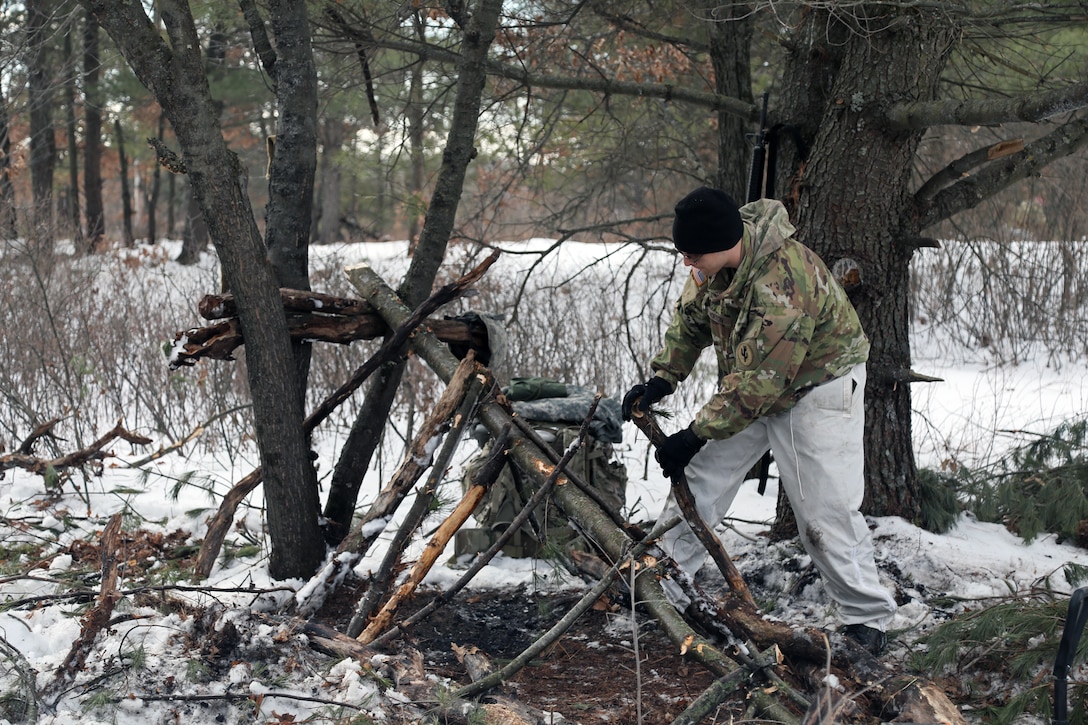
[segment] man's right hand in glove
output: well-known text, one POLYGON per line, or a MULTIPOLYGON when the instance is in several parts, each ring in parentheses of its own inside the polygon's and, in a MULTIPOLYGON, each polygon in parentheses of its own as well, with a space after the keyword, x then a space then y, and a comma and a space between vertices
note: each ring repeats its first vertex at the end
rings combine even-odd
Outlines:
POLYGON ((663 378, 655 376, 645 383, 633 386, 622 399, 622 416, 624 421, 631 421, 634 412, 642 414, 649 412, 651 406, 673 392, 671 385, 663 378))
POLYGON ((655 456, 662 469, 664 475, 670 479, 682 474, 696 453, 700 451, 707 441, 698 437, 690 426, 665 438, 659 445, 655 456))

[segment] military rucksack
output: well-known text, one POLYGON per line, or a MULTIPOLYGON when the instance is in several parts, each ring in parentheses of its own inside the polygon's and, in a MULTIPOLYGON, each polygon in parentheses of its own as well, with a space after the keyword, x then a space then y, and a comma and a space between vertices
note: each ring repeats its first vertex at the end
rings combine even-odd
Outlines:
MULTIPOLYGON (((518 414, 558 453, 562 454, 577 440, 581 426, 596 395, 588 388, 540 378, 515 378, 504 391, 518 414)), ((614 445, 622 441, 622 420, 619 403, 609 398, 601 398, 584 442, 567 464, 567 469, 596 491, 596 496, 611 512, 619 514, 624 506, 627 482, 626 468, 615 456, 614 445)), ((454 548, 457 555, 482 551, 490 546, 523 508, 535 490, 516 466, 508 462, 473 514, 480 528, 459 531, 454 548)), ((503 554, 514 557, 534 557, 544 555, 550 547, 581 547, 585 544, 550 497, 537 507, 530 519, 503 546, 503 554)), ((461 485, 467 490, 475 473, 488 457, 491 444, 484 429, 477 428, 477 440, 481 442, 481 449, 465 467, 461 485)))

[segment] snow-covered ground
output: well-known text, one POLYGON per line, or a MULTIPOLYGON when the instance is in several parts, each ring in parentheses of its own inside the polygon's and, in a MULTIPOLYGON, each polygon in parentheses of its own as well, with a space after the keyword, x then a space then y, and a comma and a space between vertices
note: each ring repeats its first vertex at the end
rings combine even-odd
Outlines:
MULTIPOLYGON (((149 453, 120 443, 101 475, 47 494, 41 477, 14 468, 0 482, 0 566, 0 724, 16 720, 18 703, 4 694, 22 691, 20 673, 34 677, 42 699, 36 705, 39 723, 190 723, 292 721, 346 722, 360 713, 378 719, 396 708, 397 693, 380 689, 376 678, 350 659, 329 665, 277 614, 304 582, 268 580, 259 489, 242 506, 227 542, 234 558, 222 559, 198 592, 151 548, 133 546, 126 567, 148 571, 144 578, 179 587, 165 592, 134 591, 131 580, 122 579, 116 620, 97 640, 82 671, 72 680, 53 681, 80 632, 80 616, 89 600, 62 596, 70 591, 98 590, 97 563, 73 559, 79 541, 94 541, 111 515, 123 512, 125 528, 164 534, 185 531, 191 544, 202 539, 207 518, 226 489, 257 464, 254 452, 236 451, 229 457, 194 450, 168 456, 136 469, 125 464, 149 453), (224 674, 209 670, 201 656, 229 643, 234 663, 224 674), (161 606, 165 595, 184 605, 161 606)), ((952 456, 965 463, 979 462, 1017 442, 1016 431, 1041 432, 1088 410, 1088 369, 1068 363, 1059 370, 1028 362, 1009 368, 973 361, 968 353, 949 363, 947 353, 928 355, 925 337, 916 339, 914 369, 945 381, 914 386, 916 446, 920 465, 935 466, 952 456)), ((1071 562, 1088 567, 1088 551, 1043 535, 1028 545, 1002 527, 965 517, 944 535, 931 534, 895 517, 873 519, 878 563, 895 566, 906 579, 912 600, 901 607, 891 629, 907 633, 924 626, 933 614, 926 595, 979 600, 1021 590, 1046 577, 1061 588, 1061 568, 1071 562)), ((770 545, 758 535, 774 517, 774 481, 764 497, 746 485, 735 504, 732 526, 723 531, 726 547, 742 567, 757 560, 762 568, 799 553, 787 544, 770 545)), ((646 441, 628 424, 620 450, 629 474, 628 503, 639 520, 656 514, 669 488, 655 465, 646 466, 646 441)), ((550 562, 499 557, 472 581, 472 588, 584 586, 558 574, 550 562)), ((813 626, 833 625, 834 618, 818 579, 785 598, 774 615, 813 626)), ((395 279, 404 251, 393 243, 352 250, 395 279)), ((425 585, 447 586, 463 573, 446 565, 447 556, 430 572, 425 585)), ((316 447, 326 470, 335 460, 338 441, 324 437, 316 447)), ((378 544, 358 566, 359 572, 378 567, 385 550, 378 544)), ((375 477, 364 482, 364 495, 372 496, 381 482, 375 477)), ((680 419, 692 403, 676 396, 680 419)), ((467 442, 459 464, 472 454, 475 444, 467 442)), ((782 582, 797 575, 782 568, 782 582)), ((459 480, 455 469, 447 478, 455 486, 459 480)))

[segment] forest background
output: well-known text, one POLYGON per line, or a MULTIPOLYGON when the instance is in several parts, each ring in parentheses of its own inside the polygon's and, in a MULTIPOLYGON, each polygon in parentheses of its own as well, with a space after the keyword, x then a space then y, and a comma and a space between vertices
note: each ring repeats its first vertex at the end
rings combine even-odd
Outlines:
MULTIPOLYGON (((915 465, 910 389, 933 381, 912 365, 910 330, 939 323, 950 344, 981 350, 995 364, 1012 365, 1041 356, 1056 367, 1085 353, 1084 277, 1085 4, 789 2, 717 3, 448 3, 444 5, 272 1, 259 4, 34 0, 0 5, 0 216, 6 289, 19 291, 4 300, 3 431, 7 449, 30 439, 56 456, 94 441, 117 420, 163 441, 221 450, 257 445, 264 482, 272 578, 308 577, 353 524, 362 479, 415 433, 443 386, 416 358, 387 360, 360 398, 345 403, 330 420, 340 447, 319 486, 304 417, 349 378, 361 352, 291 339, 277 288, 347 292, 338 274, 310 267, 310 244, 408 238, 412 244, 401 280, 387 280, 410 307, 508 241, 542 236, 565 242, 619 244, 632 261, 603 288, 598 318, 564 302, 562 283, 548 306, 527 307, 498 280, 489 280, 491 305, 506 314, 515 364, 495 370, 500 381, 520 373, 570 379, 616 395, 645 376, 675 293, 676 275, 639 275, 640 260, 670 254, 669 222, 674 201, 700 183, 784 200, 805 242, 821 253, 847 287, 873 342, 867 397, 867 513, 936 521, 926 502, 945 491, 915 465), (163 336, 201 323, 191 310, 163 309, 124 281, 96 277, 95 257, 114 245, 134 248, 132 265, 167 249, 150 241, 181 236, 180 262, 194 263, 213 247, 247 344, 237 363, 164 369, 163 336), (758 189, 748 188, 753 144, 768 141, 774 163, 758 189), (106 300, 125 304, 126 315, 101 316, 106 300)), ((50 486, 79 485, 93 469, 49 473, 50 486)), ((1088 514, 1062 500, 1065 534, 1088 514)), ((949 456, 943 473, 960 476, 965 462, 949 456)), ((553 246, 528 253, 546 262, 553 246)))

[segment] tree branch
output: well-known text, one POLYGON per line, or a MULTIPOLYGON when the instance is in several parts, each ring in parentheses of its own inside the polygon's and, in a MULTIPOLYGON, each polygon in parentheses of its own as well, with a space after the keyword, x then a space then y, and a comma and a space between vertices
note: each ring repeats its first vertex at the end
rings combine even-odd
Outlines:
MULTIPOLYGON (((760 109, 754 104, 710 92, 703 92, 681 86, 659 83, 643 83, 619 81, 598 75, 584 77, 535 75, 522 66, 507 64, 488 59, 483 62, 484 71, 490 75, 511 80, 528 87, 587 91, 606 96, 630 96, 662 99, 668 101, 680 101, 733 115, 751 122, 758 122, 760 109)), ((403 38, 370 36, 374 46, 414 55, 422 60, 454 65, 458 63, 460 56, 455 51, 430 44, 416 42, 403 38)))
POLYGON ((924 101, 896 104, 887 110, 884 119, 890 130, 918 130, 940 125, 959 125, 963 126, 990 125, 1019 121, 1040 122, 1059 114, 1080 109, 1088 106, 1088 80, 1061 88, 1022 95, 1002 100, 992 99, 959 101, 955 100, 924 101))
POLYGON ((991 162, 977 173, 966 177, 933 196, 932 201, 916 200, 911 210, 913 217, 907 227, 921 230, 974 206, 998 192, 1024 179, 1037 174, 1051 162, 1068 156, 1088 145, 1088 118, 1078 118, 1060 126, 1050 133, 1027 145, 1022 152, 991 162))
POLYGON ((249 28, 254 48, 267 75, 275 80, 275 70, 277 55, 270 42, 264 22, 253 0, 239 0, 239 4, 249 28))

